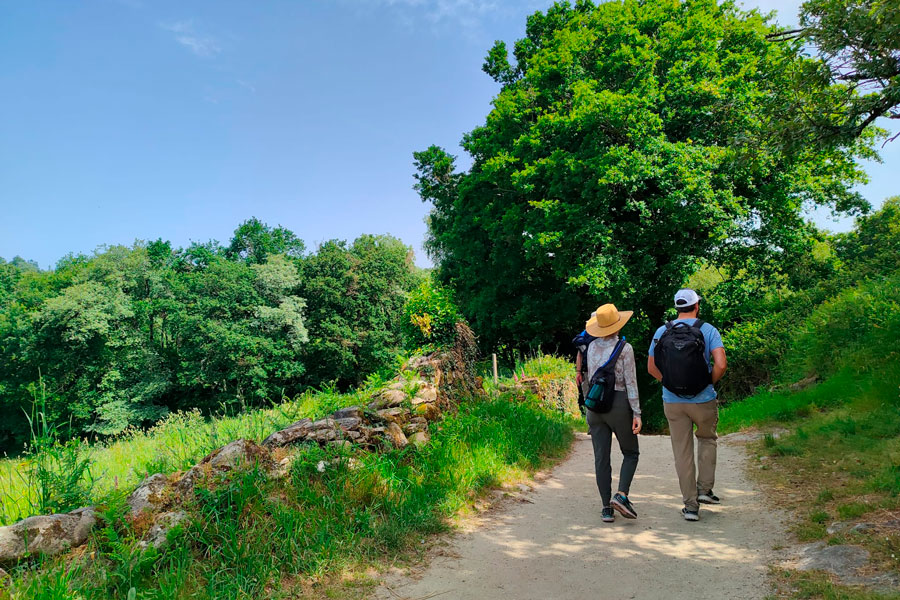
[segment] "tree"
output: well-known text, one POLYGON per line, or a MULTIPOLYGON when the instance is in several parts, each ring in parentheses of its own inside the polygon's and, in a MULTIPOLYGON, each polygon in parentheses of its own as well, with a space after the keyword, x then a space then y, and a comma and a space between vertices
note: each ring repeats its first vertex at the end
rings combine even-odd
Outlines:
POLYGON ((388 236, 362 235, 349 246, 340 240, 323 243, 316 253, 302 260, 300 292, 308 301, 307 322, 310 340, 304 351, 304 361, 308 366, 307 380, 310 385, 319 386, 332 382, 344 387, 361 383, 368 374, 390 366, 397 351, 401 347, 400 328, 403 306, 408 294, 421 280, 414 269, 412 251, 398 239, 388 236))
POLYGON ((462 145, 474 161, 468 172, 456 172, 454 158, 438 146, 416 153, 416 188, 424 200, 432 202, 427 247, 438 265, 438 278, 455 290, 460 309, 486 344, 565 343, 596 306, 608 301, 640 311, 631 335, 640 340, 663 315, 674 292, 703 261, 764 273, 778 270, 781 257, 806 249, 809 231, 800 212, 805 205, 830 205, 837 210, 860 212, 868 205, 850 187, 865 177, 853 160, 865 145, 824 149, 803 147, 789 152, 769 136, 771 115, 791 104, 792 67, 805 61, 796 42, 774 45, 766 39, 775 30, 758 14, 739 11, 732 2, 662 0, 656 3, 627 0, 594 5, 590 2, 560 3, 527 19, 526 37, 515 42, 512 65, 499 41, 491 51, 483 69, 503 85, 484 124, 464 136, 462 145))
POLYGON ((900 119, 900 8, 895 0, 808 0, 801 6, 800 17, 801 28, 781 31, 770 36, 774 41, 801 40, 816 53, 817 59, 803 62, 796 75, 797 102, 790 114, 800 130, 795 136, 801 139, 812 138, 814 142, 836 144, 851 143, 866 132, 879 118, 900 119))
POLYGON ((305 245, 294 233, 280 226, 273 228, 253 217, 241 224, 235 231, 230 244, 225 253, 228 258, 242 260, 250 264, 256 264, 263 263, 268 255, 275 254, 281 254, 294 258, 302 256, 305 250, 305 245))

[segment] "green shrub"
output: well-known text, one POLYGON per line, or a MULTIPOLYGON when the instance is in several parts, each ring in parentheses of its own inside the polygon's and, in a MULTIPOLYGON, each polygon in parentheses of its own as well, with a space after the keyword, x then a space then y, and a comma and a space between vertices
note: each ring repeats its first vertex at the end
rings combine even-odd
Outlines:
POLYGON ((456 331, 455 326, 459 319, 459 314, 448 290, 430 280, 423 283, 411 293, 404 307, 401 328, 405 348, 410 351, 421 349, 429 350, 451 346, 455 340, 456 331))

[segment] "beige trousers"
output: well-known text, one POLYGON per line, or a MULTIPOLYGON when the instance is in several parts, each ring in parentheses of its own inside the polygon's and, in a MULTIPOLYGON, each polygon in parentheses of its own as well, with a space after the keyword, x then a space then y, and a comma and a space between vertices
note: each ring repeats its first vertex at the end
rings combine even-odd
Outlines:
POLYGON ((664 410, 669 426, 676 470, 685 507, 689 510, 699 510, 698 492, 707 492, 714 487, 717 452, 717 437, 716 430, 718 419, 717 399, 703 403, 664 403, 664 410), (697 462, 695 469, 694 448, 694 428, 696 424, 697 462))

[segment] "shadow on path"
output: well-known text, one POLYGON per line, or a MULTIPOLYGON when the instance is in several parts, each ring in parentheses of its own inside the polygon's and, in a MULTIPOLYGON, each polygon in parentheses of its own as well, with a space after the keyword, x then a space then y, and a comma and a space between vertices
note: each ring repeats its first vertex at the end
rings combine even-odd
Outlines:
MULTIPOLYGON (((528 495, 529 502, 517 503, 489 515, 473 531, 452 537, 448 546, 421 573, 390 577, 376 595, 381 599, 456 598, 460 599, 515 598, 519 600, 601 598, 605 600, 626 599, 758 599, 770 592, 764 580, 772 546, 784 538, 779 520, 768 512, 763 499, 743 475, 744 449, 719 443, 716 493, 724 499, 722 505, 701 509, 701 522, 685 522, 680 515, 681 503, 668 436, 641 436, 641 458, 630 495, 640 519, 628 521, 619 516, 613 525, 600 522, 600 501, 593 475, 593 459, 589 436, 579 434, 573 453, 528 495)), ((620 456, 614 449, 614 487, 620 456)))

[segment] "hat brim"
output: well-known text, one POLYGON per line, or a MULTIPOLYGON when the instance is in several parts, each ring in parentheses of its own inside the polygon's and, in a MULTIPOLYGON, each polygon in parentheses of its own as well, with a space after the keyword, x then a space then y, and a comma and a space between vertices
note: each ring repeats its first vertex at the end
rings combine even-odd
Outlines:
POLYGON ((595 337, 604 337, 613 334, 621 329, 633 315, 633 311, 618 311, 619 319, 614 323, 605 327, 599 325, 595 316, 586 322, 585 327, 587 333, 595 337))

